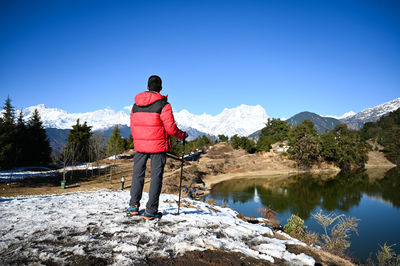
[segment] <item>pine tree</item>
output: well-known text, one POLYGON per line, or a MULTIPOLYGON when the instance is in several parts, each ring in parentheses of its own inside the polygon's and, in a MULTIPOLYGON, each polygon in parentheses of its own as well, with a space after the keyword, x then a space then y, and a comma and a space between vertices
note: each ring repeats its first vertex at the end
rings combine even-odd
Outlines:
POLYGON ((268 121, 266 125, 261 131, 259 139, 258 139, 256 147, 258 151, 269 151, 274 143, 288 139, 288 135, 290 130, 290 126, 287 121, 282 121, 279 119, 268 119, 268 121))
POLYGON ((30 144, 28 140, 29 138, 28 130, 26 125, 23 119, 23 111, 21 110, 18 117, 17 121, 15 138, 16 142, 16 164, 17 166, 21 166, 28 165, 30 155, 29 148, 29 144, 30 144))
POLYGON ((318 135, 316 130, 315 130, 313 122, 309 120, 305 120, 304 122, 296 126, 290 130, 289 135, 289 143, 290 147, 288 151, 292 160, 293 158, 299 165, 303 167, 308 168, 318 161, 319 154, 319 150, 318 135))
POLYGON ((386 116, 382 116, 377 122, 366 123, 361 130, 360 133, 364 141, 372 138, 376 139, 379 144, 385 146, 383 151, 385 155, 389 160, 397 165, 400 165, 400 108, 390 113, 386 116))
POLYGON ((92 135, 91 130, 92 127, 87 125, 87 123, 80 124, 79 118, 75 126, 74 124, 71 129, 67 138, 66 150, 66 154, 68 154, 69 160, 67 161, 75 162, 79 161, 80 162, 86 162, 90 161, 90 151, 91 153, 90 144, 90 139, 92 135))
POLYGON ((28 122, 27 133, 29 144, 27 144, 29 148, 29 158, 27 161, 32 165, 47 165, 50 161, 51 149, 49 141, 38 111, 36 108, 33 112, 32 116, 28 122))
POLYGON ((120 154, 124 151, 125 147, 125 142, 120 133, 118 125, 116 125, 107 143, 106 152, 107 156, 110 156, 120 154))
POLYGON ((9 169, 15 166, 16 162, 16 158, 15 135, 15 115, 14 108, 11 104, 11 99, 8 97, 3 108, 4 112, 0 122, 0 169, 9 169))
POLYGON ((129 134, 129 136, 127 140, 127 145, 126 149, 133 149, 134 147, 133 142, 133 138, 131 134, 129 134))
POLYGON ((228 142, 228 136, 221 134, 219 135, 218 136, 219 140, 222 142, 228 142))
POLYGON ((336 157, 335 164, 343 170, 350 170, 353 168, 360 168, 364 167, 365 163, 368 159, 367 150, 365 143, 361 141, 361 137, 358 131, 348 129, 346 124, 339 124, 332 130, 332 134, 334 134, 334 138, 336 142, 336 157))

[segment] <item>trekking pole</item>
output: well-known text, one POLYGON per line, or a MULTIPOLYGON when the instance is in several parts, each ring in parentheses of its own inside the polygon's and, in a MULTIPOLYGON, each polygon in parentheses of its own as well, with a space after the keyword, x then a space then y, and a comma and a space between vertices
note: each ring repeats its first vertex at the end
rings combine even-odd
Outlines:
POLYGON ((182 182, 183 172, 184 159, 185 145, 185 139, 183 139, 182 155, 181 162, 181 170, 180 179, 179 192, 178 209, 178 214, 179 216, 180 208, 181 191, 182 182))

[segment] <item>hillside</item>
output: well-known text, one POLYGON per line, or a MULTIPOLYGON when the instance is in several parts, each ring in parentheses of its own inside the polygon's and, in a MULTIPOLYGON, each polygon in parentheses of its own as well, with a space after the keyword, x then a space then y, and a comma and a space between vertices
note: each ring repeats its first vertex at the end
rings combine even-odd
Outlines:
POLYGON ((341 123, 342 122, 334 118, 328 117, 323 117, 317 114, 310 112, 301 112, 288 119, 287 122, 293 127, 297 125, 302 123, 305 120, 309 120, 313 122, 314 123, 314 127, 317 131, 319 135, 320 134, 324 133, 333 129, 336 125, 341 123))
POLYGON ((374 107, 368 108, 367 108, 356 114, 342 120, 341 121, 349 126, 349 128, 360 130, 366 122, 374 122, 378 121, 381 117, 386 115, 400 108, 400 98, 396 99, 388 102, 374 107))

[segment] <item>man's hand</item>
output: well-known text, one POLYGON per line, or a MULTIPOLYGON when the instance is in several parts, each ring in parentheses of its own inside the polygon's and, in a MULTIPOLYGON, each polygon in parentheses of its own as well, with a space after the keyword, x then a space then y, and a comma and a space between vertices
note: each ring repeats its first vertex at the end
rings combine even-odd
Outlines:
POLYGON ((188 136, 189 136, 187 132, 185 132, 184 131, 185 135, 184 139, 188 138, 188 136))

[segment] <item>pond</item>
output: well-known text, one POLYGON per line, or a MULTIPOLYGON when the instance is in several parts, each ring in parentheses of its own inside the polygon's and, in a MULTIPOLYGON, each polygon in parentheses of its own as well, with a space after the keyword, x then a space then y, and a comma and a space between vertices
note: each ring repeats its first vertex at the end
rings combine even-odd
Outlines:
POLYGON ((295 214, 304 219, 307 230, 315 232, 322 233, 323 229, 311 215, 321 210, 326 214, 333 212, 337 214, 343 214, 360 219, 358 227, 359 236, 352 232, 351 239, 351 245, 347 253, 364 261, 370 256, 375 260, 378 247, 386 242, 388 245, 396 244, 393 248, 398 255, 400 251, 400 168, 398 167, 382 172, 368 175, 367 171, 348 173, 340 173, 334 176, 304 174, 286 177, 278 176, 274 178, 244 178, 226 181, 215 185, 208 197, 212 197, 220 204, 224 203, 233 209, 249 217, 261 217, 260 209, 268 206, 277 212, 276 216, 282 225, 286 224, 291 214, 295 214))

